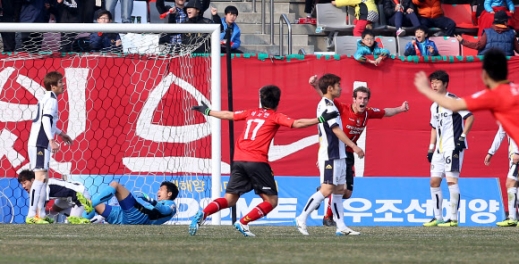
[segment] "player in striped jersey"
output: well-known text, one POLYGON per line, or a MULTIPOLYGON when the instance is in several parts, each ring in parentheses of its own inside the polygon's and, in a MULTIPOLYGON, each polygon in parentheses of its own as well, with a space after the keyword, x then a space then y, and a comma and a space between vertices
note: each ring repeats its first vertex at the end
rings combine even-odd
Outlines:
MULTIPOLYGON (((353 102, 348 104, 337 99, 333 100, 338 109, 343 123, 343 130, 347 137, 356 144, 357 141, 363 132, 368 123, 369 119, 381 119, 385 117, 390 117, 409 110, 409 106, 407 101, 404 101, 401 106, 397 107, 380 109, 367 106, 371 97, 371 91, 367 87, 361 86, 354 89, 353 94, 353 102)), ((343 199, 349 199, 353 193, 354 183, 354 158, 353 151, 350 147, 346 147, 346 187, 343 195, 343 199)), ((328 207, 323 218, 323 225, 328 226, 335 226, 331 204, 331 198, 328 201, 328 207)), ((323 95, 317 84, 317 74, 309 78, 309 84, 317 91, 318 95, 322 97, 323 95)))
POLYGON ((191 109, 206 115, 225 120, 245 120, 246 126, 244 131, 237 140, 233 160, 230 179, 227 185, 225 196, 214 200, 194 216, 189 228, 189 235, 195 235, 199 227, 208 216, 236 204, 240 196, 252 190, 264 200, 233 225, 237 230, 247 237, 255 237, 249 228, 247 224, 267 215, 278 205, 278 196, 277 185, 274 178, 274 174, 268 162, 268 153, 272 140, 281 126, 292 128, 304 128, 333 119, 338 116, 338 111, 328 111, 320 112, 317 118, 295 120, 283 114, 276 111, 281 98, 281 91, 279 87, 272 85, 266 85, 259 90, 261 107, 242 111, 219 111, 211 110, 203 101, 201 106, 195 106, 191 109))
POLYGON ((162 182, 157 193, 157 200, 151 198, 146 194, 135 196, 127 189, 122 185, 114 181, 104 188, 98 193, 92 197, 92 206, 96 209, 90 213, 84 213, 83 217, 89 219, 94 217, 96 212, 105 219, 106 223, 113 224, 140 225, 161 225, 170 220, 176 214, 177 210, 176 205, 174 201, 178 195, 178 188, 174 183, 167 181, 162 182), (105 203, 115 196, 120 206, 113 206, 105 203))
MULTIPOLYGON (((88 200, 90 196, 88 192, 82 184, 74 182, 70 182, 58 179, 51 178, 48 181, 47 187, 45 191, 45 196, 46 200, 54 200, 54 203, 50 211, 50 214, 45 217, 45 221, 52 223, 56 221, 58 214, 66 215, 68 223, 75 224, 86 224, 91 222, 87 219, 81 218, 84 209, 90 207, 91 211, 91 206, 88 200)), ((18 181, 27 192, 29 193, 35 180, 35 172, 28 170, 22 170, 18 176, 18 181)))
MULTIPOLYGON (((337 118, 331 119, 324 123, 319 125, 319 142, 318 163, 320 174, 321 188, 309 198, 301 214, 295 218, 295 224, 299 232, 305 235, 309 235, 306 225, 306 221, 308 217, 320 204, 326 197, 332 195, 333 218, 336 223, 337 228, 335 233, 337 236, 352 235, 359 235, 360 233, 348 228, 345 224, 343 218, 344 215, 342 201, 346 180, 346 146, 350 147, 362 159, 364 155, 364 151, 355 144, 343 131, 343 122, 340 115, 337 118)), ((317 107, 317 113, 324 110, 331 111, 339 111, 334 103, 334 99, 339 98, 342 91, 340 84, 340 77, 333 74, 325 74, 318 80, 318 85, 323 95, 317 107)))
MULTIPOLYGON (((434 102, 430 107, 431 117, 430 123, 431 127, 430 143, 427 157, 431 165, 431 172, 430 187, 431 195, 434 206, 434 218, 430 221, 423 224, 427 227, 435 226, 448 227, 454 227, 458 226, 458 211, 460 199, 460 192, 458 181, 462 166, 464 154, 464 150, 468 148, 466 137, 471 129, 474 119, 472 113, 468 111, 462 111, 454 112, 440 106, 434 102), (450 196, 451 215, 450 220, 444 221, 442 213, 443 209, 442 206, 443 197, 441 189, 441 183, 443 176, 447 180, 450 196)), ((457 98, 454 94, 448 92, 447 89, 449 82, 449 76, 444 70, 438 70, 429 75, 431 89, 446 97, 457 98)))
POLYGON ((519 184, 518 180, 518 176, 519 150, 517 144, 507 135, 502 126, 500 126, 496 134, 488 153, 485 158, 484 163, 486 166, 490 165, 491 159, 495 153, 499 148, 504 137, 507 136, 508 140, 509 171, 507 175, 506 183, 505 184, 507 189, 508 203, 508 217, 504 220, 495 224, 500 227, 517 226, 518 221, 517 218, 517 189, 519 184))
POLYGON ((43 219, 46 215, 45 208, 47 183, 48 179, 48 172, 51 152, 55 153, 59 151, 59 145, 55 140, 55 135, 59 135, 64 142, 68 144, 72 144, 72 139, 64 132, 57 128, 58 116, 58 104, 57 97, 64 92, 63 75, 58 72, 48 72, 44 79, 44 86, 47 91, 43 97, 39 100, 37 110, 33 115, 33 117, 28 144, 28 152, 31 168, 35 173, 35 180, 30 189, 30 197, 29 210, 26 219, 26 223, 31 224, 49 224, 43 219))

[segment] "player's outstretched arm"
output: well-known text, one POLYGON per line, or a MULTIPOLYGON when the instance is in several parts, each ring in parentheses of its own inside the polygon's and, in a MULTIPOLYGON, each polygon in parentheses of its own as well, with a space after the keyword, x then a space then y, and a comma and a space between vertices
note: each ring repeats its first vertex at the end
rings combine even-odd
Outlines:
POLYGON ((464 99, 456 99, 451 97, 447 97, 436 92, 430 89, 430 84, 425 72, 421 71, 416 73, 414 82, 415 86, 419 92, 423 94, 432 101, 437 103, 441 106, 450 110, 456 112, 464 110, 467 110, 467 106, 464 99))
POLYGON ((292 128, 303 128, 320 123, 322 123, 335 118, 339 115, 339 113, 335 111, 328 113, 328 110, 325 110, 318 118, 308 119, 296 119, 292 125, 292 128))
POLYGON ((59 134, 59 135, 64 142, 69 145, 70 145, 74 142, 73 141, 69 135, 62 131, 59 134))
POLYGON ((212 116, 220 119, 229 120, 233 120, 234 118, 234 113, 230 111, 219 111, 211 110, 204 102, 200 102, 203 104, 198 106, 193 106, 191 109, 199 112, 203 114, 208 116, 212 116))
POLYGON ((398 107, 392 108, 385 108, 384 110, 385 112, 384 117, 390 117, 400 113, 409 111, 409 106, 407 101, 404 101, 402 105, 398 107))
POLYGON ((344 143, 348 146, 362 159, 364 156, 364 151, 359 147, 352 141, 350 140, 344 132, 339 126, 336 126, 332 128, 333 133, 344 143))

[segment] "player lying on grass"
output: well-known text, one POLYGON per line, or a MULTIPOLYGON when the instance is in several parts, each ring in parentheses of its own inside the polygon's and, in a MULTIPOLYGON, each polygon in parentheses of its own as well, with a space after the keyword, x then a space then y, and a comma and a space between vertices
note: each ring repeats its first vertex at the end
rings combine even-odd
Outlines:
MULTIPOLYGON (((66 215, 68 223, 75 224, 89 224, 90 220, 81 217, 84 211, 94 211, 89 201, 90 195, 83 185, 79 183, 65 181, 63 180, 52 178, 48 180, 48 186, 46 189, 46 197, 49 199, 54 199, 54 203, 48 216, 47 214, 43 219, 46 223, 53 223, 56 221, 58 214, 66 215)), ((18 181, 27 192, 30 192, 32 185, 35 180, 35 173, 30 170, 22 170, 18 176, 18 181)))
POLYGON ((174 201, 179 192, 177 187, 173 182, 163 181, 157 193, 157 201, 145 195, 135 196, 127 189, 122 185, 117 182, 113 182, 108 186, 104 188, 97 194, 92 197, 92 205, 96 210, 89 214, 84 214, 84 218, 92 219, 96 212, 104 218, 107 223, 112 224, 145 225, 160 225, 170 220, 176 213, 176 205, 174 201), (119 202, 119 206, 114 206, 106 204, 114 195, 119 202))
POLYGON ((248 238, 256 236, 249 229, 249 223, 265 216, 278 205, 278 196, 277 185, 274 179, 274 174, 268 162, 268 154, 271 141, 281 126, 292 128, 303 128, 321 123, 338 116, 338 112, 331 112, 325 111, 317 118, 294 120, 283 114, 276 111, 281 97, 281 91, 279 87, 272 85, 268 85, 261 88, 259 93, 260 97, 261 107, 237 112, 211 110, 203 101, 201 106, 196 106, 191 109, 208 116, 212 116, 220 119, 237 121, 242 120, 246 121, 244 132, 237 140, 231 170, 231 175, 226 190, 225 196, 214 200, 194 216, 189 228, 189 235, 195 235, 199 227, 208 216, 236 204, 240 196, 253 190, 257 193, 264 201, 254 208, 246 215, 234 224, 235 228, 248 238))

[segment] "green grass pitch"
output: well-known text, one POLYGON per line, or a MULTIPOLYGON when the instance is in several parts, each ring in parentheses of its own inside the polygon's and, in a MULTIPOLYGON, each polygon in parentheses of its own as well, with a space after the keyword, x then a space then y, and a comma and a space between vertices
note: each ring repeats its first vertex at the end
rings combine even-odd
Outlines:
POLYGON ((519 252, 516 245, 519 240, 519 228, 469 228, 465 227, 451 228, 397 227, 352 227, 361 232, 361 236, 341 237, 334 237, 335 228, 323 227, 309 227, 310 236, 303 236, 293 227, 250 226, 257 237, 253 238, 244 237, 231 226, 202 226, 196 236, 188 236, 188 226, 128 226, 106 225, 68 225, 64 224, 42 225, 23 225, 5 224, 0 226, 0 263, 250 263, 519 263, 519 252))

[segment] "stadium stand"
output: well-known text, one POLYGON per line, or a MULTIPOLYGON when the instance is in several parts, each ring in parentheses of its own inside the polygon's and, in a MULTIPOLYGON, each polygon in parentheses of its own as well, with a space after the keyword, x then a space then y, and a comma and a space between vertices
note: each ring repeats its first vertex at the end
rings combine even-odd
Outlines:
POLYGON ((438 50, 440 55, 443 56, 459 56, 460 54, 460 45, 456 38, 452 37, 433 37, 435 36, 428 38, 433 41, 434 41, 438 50))
MULTIPOLYGON (((460 45, 461 47, 461 55, 464 56, 477 56, 478 50, 472 49, 469 48, 462 45, 460 45)), ((472 42, 477 41, 478 37, 476 36, 464 34, 462 34, 463 39, 467 40, 472 42)))
POLYGON ((357 41, 361 39, 361 37, 357 36, 336 36, 334 39, 335 49, 335 53, 339 55, 344 55, 353 56, 355 53, 357 49, 357 41))
POLYGON ((445 16, 451 18, 456 24, 456 32, 459 33, 477 34, 478 26, 474 24, 475 15, 472 5, 468 4, 442 4, 442 8, 445 16))

